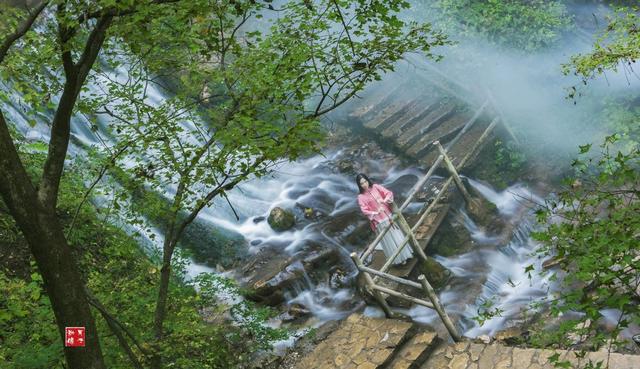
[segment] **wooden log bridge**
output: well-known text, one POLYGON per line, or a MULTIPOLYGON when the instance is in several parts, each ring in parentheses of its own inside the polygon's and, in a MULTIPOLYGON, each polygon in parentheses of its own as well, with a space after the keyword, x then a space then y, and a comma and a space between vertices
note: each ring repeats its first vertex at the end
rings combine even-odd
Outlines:
POLYGON ((455 183, 468 207, 477 207, 480 203, 470 195, 457 171, 476 155, 482 145, 501 118, 498 116, 494 118, 463 157, 454 164, 448 153, 448 148, 452 147, 474 124, 489 103, 489 98, 474 114, 448 143, 445 149, 438 140, 430 144, 437 150, 438 155, 428 171, 412 188, 403 204, 399 207, 393 202, 392 221, 399 225, 405 236, 400 245, 389 258, 376 248, 392 225, 383 228, 360 256, 352 252, 351 257, 363 277, 366 292, 370 294, 380 306, 388 318, 395 317, 394 313, 385 298, 391 296, 430 308, 435 310, 454 341, 460 341, 461 337, 424 273, 418 276, 418 282, 407 279, 418 263, 426 264, 428 258, 424 250, 448 211, 449 205, 441 202, 451 183, 455 183), (403 214, 418 192, 422 188, 442 163, 450 175, 435 192, 435 197, 418 212, 416 222, 411 226, 403 214), (427 297, 414 297, 395 289, 380 284, 380 279, 392 282, 396 286, 407 286, 422 292, 427 297), (394 266, 394 261, 407 245, 412 249, 414 257, 406 265, 394 266), (372 260, 369 265, 365 265, 370 255, 372 260))

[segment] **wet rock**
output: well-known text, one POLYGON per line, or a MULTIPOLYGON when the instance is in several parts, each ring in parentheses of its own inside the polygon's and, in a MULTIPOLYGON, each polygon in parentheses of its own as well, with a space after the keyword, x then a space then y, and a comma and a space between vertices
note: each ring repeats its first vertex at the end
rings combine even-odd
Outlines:
POLYGON ((286 272, 286 268, 294 261, 291 257, 283 257, 282 252, 278 252, 273 248, 264 248, 250 259, 249 261, 241 271, 244 280, 244 284, 250 292, 248 297, 253 300, 260 301, 270 305, 276 305, 284 302, 284 294, 282 288, 287 282, 291 283, 297 277, 295 273, 290 273, 286 272))
POLYGON ((266 218, 263 216, 258 216, 254 218, 253 217, 253 222, 256 223, 256 224, 261 222, 265 220, 266 218))
POLYGON ((310 207, 313 211, 327 214, 331 212, 334 208, 335 204, 334 200, 331 195, 328 191, 320 188, 315 188, 311 193, 304 197, 304 201, 296 202, 296 207, 303 211, 310 207))
POLYGON ((344 288, 347 286, 349 279, 347 273, 341 267, 337 267, 330 270, 329 284, 331 288, 336 289, 344 288))
POLYGON ((512 327, 505 329, 498 332, 494 335, 495 340, 503 342, 510 345, 514 345, 522 342, 527 332, 525 332, 519 327, 512 327))
POLYGON ((454 212, 449 212, 435 233, 426 251, 431 255, 435 254, 445 256, 445 257, 461 254, 467 252, 473 248, 474 243, 468 231, 460 219, 456 216, 454 212))
POLYGON ((335 246, 309 241, 294 255, 290 257, 283 247, 264 247, 255 255, 249 261, 240 271, 244 286, 249 290, 248 298, 270 305, 278 305, 285 301, 285 291, 296 290, 307 283, 304 279, 321 280, 326 280, 328 275, 327 270, 340 264, 339 250, 335 246), (308 271, 310 277, 306 277, 308 271))
POLYGON ((339 262, 339 257, 338 250, 332 246, 328 246, 313 242, 309 242, 305 249, 305 255, 302 259, 302 262, 307 270, 310 270, 319 268, 322 266, 319 264, 328 265, 334 265, 339 262))
POLYGON ((426 262, 422 265, 421 270, 434 289, 438 289, 444 286, 451 276, 451 272, 443 266, 438 262, 432 258, 428 258, 426 262))
POLYGON ((311 208, 305 208, 304 210, 304 214, 305 218, 309 219, 313 219, 315 211, 311 208))
POLYGON ((302 305, 300 304, 293 304, 289 306, 288 313, 293 319, 293 320, 308 316, 308 315, 312 313, 302 305))
POLYGON ((336 169, 341 173, 348 174, 355 174, 356 171, 354 166, 354 162, 348 159, 344 159, 339 161, 336 165, 336 169))
POLYGON ((279 232, 287 230, 293 227, 295 223, 295 218, 292 212, 286 210, 279 207, 274 207, 276 208, 272 209, 267 220, 272 229, 279 232))
POLYGON ((491 341, 492 340, 490 336, 486 335, 480 335, 474 339, 474 341, 480 343, 489 344, 491 341))

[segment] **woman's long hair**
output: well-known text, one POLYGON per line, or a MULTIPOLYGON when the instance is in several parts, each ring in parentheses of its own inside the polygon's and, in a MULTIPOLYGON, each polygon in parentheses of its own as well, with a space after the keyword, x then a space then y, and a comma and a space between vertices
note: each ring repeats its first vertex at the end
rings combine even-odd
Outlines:
POLYGON ((364 178, 368 183, 369 184, 369 188, 372 188, 373 184, 373 183, 368 177, 368 176, 362 173, 361 173, 356 176, 356 182, 360 193, 364 193, 364 189, 362 188, 360 184, 360 180, 364 178))

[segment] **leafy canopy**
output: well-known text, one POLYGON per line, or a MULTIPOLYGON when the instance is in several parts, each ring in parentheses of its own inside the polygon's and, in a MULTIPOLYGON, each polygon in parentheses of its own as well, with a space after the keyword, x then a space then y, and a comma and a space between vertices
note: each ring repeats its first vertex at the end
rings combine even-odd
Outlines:
POLYGON ((579 54, 572 56, 569 63, 562 66, 565 74, 573 73, 582 78, 584 85, 588 81, 610 70, 615 72, 621 69, 633 76, 633 65, 640 55, 640 41, 638 8, 632 7, 621 7, 616 9, 608 19, 608 25, 600 35, 589 53, 579 54))
POLYGON ((433 4, 442 14, 441 24, 448 30, 464 36, 475 35, 481 35, 497 45, 531 51, 551 46, 558 40, 562 32, 568 30, 571 26, 572 22, 565 6, 561 1, 551 1, 535 0, 531 1, 515 0, 493 0, 485 1, 463 0, 438 0, 433 4))
MULTIPOLYGON (((571 342, 571 335, 576 333, 591 347, 599 347, 608 342, 614 345, 622 344, 618 336, 620 332, 631 324, 640 324, 640 256, 638 248, 640 236, 640 147, 636 144, 633 148, 622 151, 616 148, 618 136, 614 135, 607 138, 601 146, 602 154, 573 162, 578 177, 566 182, 571 186, 559 193, 557 201, 551 202, 549 207, 538 212, 539 221, 551 223, 546 230, 536 233, 535 237, 544 243, 540 253, 557 257, 563 272, 562 287, 559 298, 552 302, 552 311, 556 314, 574 311, 584 313, 580 318, 566 321, 561 324, 554 340, 567 344, 571 342), (618 311, 619 317, 614 328, 608 331, 600 329, 595 322, 601 321, 606 310, 618 311)), ((587 154, 591 149, 591 145, 580 146, 582 154, 587 154)))

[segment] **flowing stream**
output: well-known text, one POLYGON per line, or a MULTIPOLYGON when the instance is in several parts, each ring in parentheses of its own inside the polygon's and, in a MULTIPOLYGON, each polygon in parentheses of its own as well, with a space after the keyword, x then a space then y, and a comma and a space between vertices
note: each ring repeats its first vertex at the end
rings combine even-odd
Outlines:
MULTIPOLYGON (((268 177, 250 180, 229 193, 229 200, 241 220, 236 220, 234 213, 225 201, 220 200, 202 211, 198 218, 214 227, 222 228, 242 235, 247 242, 249 254, 256 254, 260 249, 271 248, 284 258, 307 252, 310 242, 314 245, 313 250, 332 248, 339 256, 337 264, 325 271, 307 270, 303 263, 293 263, 287 267, 303 275, 284 291, 285 306, 298 306, 312 317, 310 324, 318 325, 329 320, 341 319, 363 306, 354 289, 356 271, 349 257, 350 252, 362 250, 369 232, 367 222, 360 214, 356 201, 357 188, 353 179, 335 168, 336 161, 348 159, 350 153, 338 150, 280 166, 268 177), (293 229, 283 232, 274 232, 265 219, 275 206, 294 210, 299 222, 293 229), (306 220, 305 209, 312 209, 313 215, 306 220)), ((548 276, 524 273, 525 267, 532 264, 539 267, 540 261, 532 255, 537 245, 529 236, 533 221, 530 214, 520 218, 511 241, 506 246, 495 247, 495 235, 488 234, 474 224, 462 209, 451 209, 461 216, 476 245, 471 251, 455 257, 435 257, 439 262, 452 271, 454 276, 451 282, 441 293, 442 302, 451 314, 459 317, 458 322, 467 336, 495 333, 521 314, 522 310, 530 300, 548 293, 549 285, 548 276), (479 326, 473 319, 482 304, 490 299, 502 313, 479 326)), ((371 157, 365 164, 368 173, 379 182, 390 188, 401 198, 424 173, 416 168, 406 168, 371 157)), ((523 203, 522 198, 536 198, 521 183, 500 193, 479 182, 469 180, 476 190, 497 206, 502 216, 508 219, 522 213, 528 204, 523 203)), ((2 107, 8 119, 29 141, 48 142, 49 137, 48 116, 40 116, 34 125, 29 124, 25 108, 16 94, 13 103, 2 107)), ((72 118, 72 143, 69 150, 72 157, 82 155, 89 146, 98 145, 107 137, 106 120, 100 120, 96 132, 87 118, 78 114, 72 118)), ((437 317, 433 311, 418 306, 407 311, 415 321, 432 324, 437 317)), ((188 276, 193 277, 202 272, 212 272, 216 266, 191 262, 188 268, 188 276)), ((162 100, 163 92, 149 85, 151 97, 159 104, 162 100)), ((157 234, 156 239, 149 242, 161 245, 161 235, 157 234)), ((419 208, 421 203, 414 203, 412 208, 419 208)), ((0 88, 10 91, 3 83, 0 88)))

